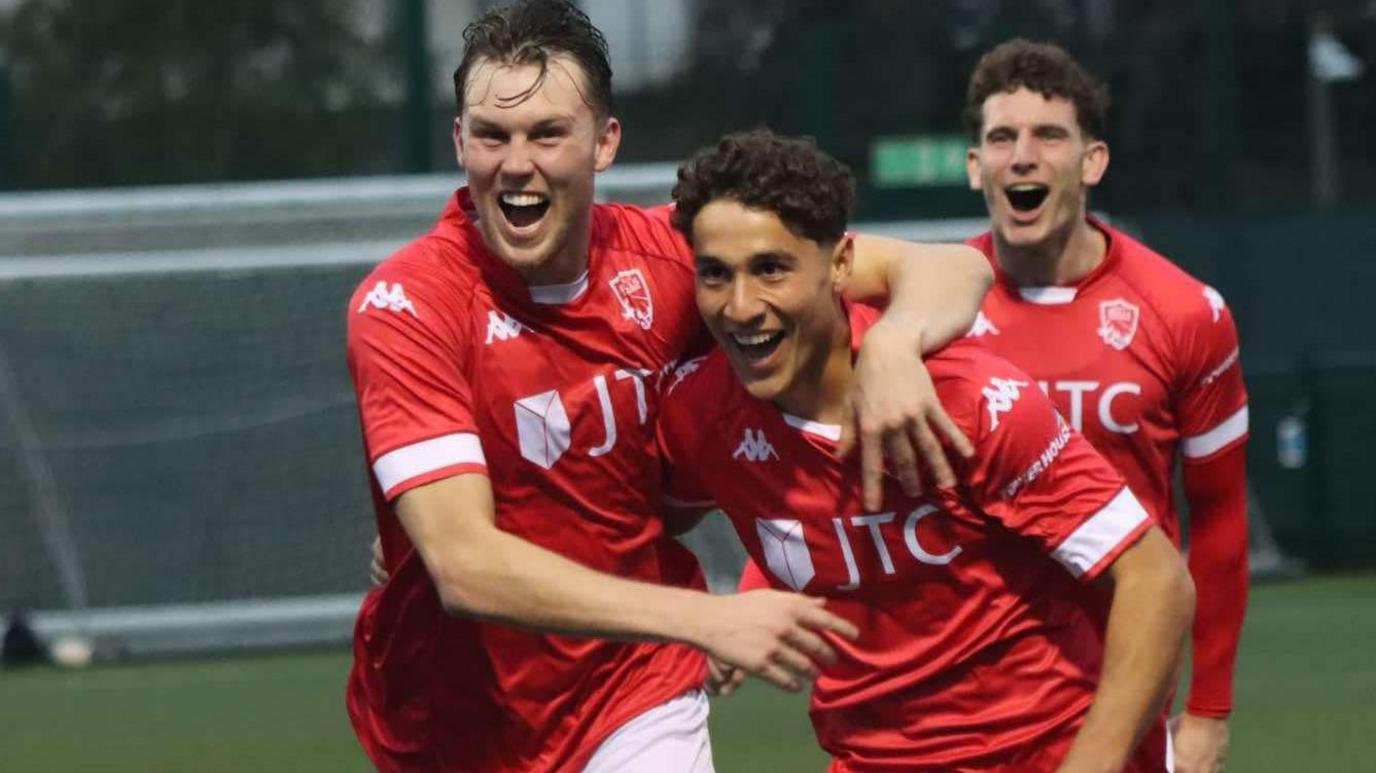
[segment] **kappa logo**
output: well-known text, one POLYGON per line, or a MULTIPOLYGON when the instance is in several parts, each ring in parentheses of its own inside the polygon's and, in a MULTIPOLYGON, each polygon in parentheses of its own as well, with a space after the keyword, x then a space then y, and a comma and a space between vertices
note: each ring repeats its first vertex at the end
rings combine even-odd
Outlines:
POLYGON ((1124 350, 1130 345, 1137 330, 1140 316, 1139 307, 1121 298, 1100 302, 1100 326, 1096 331, 1106 344, 1120 351, 1124 350))
POLYGON ((506 341, 518 337, 522 331, 526 329, 521 323, 509 315, 489 309, 488 316, 488 323, 485 344, 489 345, 496 341, 506 341))
POLYGON ((985 399, 990 421, 990 431, 996 429, 999 423, 999 415, 1011 410, 1015 401, 1021 397, 1020 389, 1028 386, 1030 382, 1026 382, 996 377, 991 377, 989 386, 984 387, 981 392, 985 399))
POLYGON ((368 293, 357 310, 358 313, 363 313, 370 307, 398 312, 405 311, 418 318, 416 310, 412 302, 406 297, 403 287, 400 283, 392 283, 389 288, 385 281, 379 281, 368 293))
POLYGON ((747 461, 754 462, 766 461, 771 457, 776 460, 780 459, 775 450, 765 436, 762 429, 754 430, 746 428, 744 432, 744 436, 740 444, 732 454, 732 459, 738 459, 743 456, 747 461))
POLYGON ((642 329, 647 330, 653 325, 653 303, 646 280, 639 269, 629 269, 618 273, 608 282, 622 309, 622 318, 635 321, 642 329))
POLYGON ((970 337, 981 337, 985 335, 999 335, 999 330, 988 318, 983 311, 979 311, 973 324, 967 334, 970 337))
POLYGON ((671 392, 690 375, 698 370, 707 357, 700 355, 699 357, 688 359, 672 367, 672 379, 665 393, 671 392))
POLYGON ((1209 286, 1204 286, 1202 293, 1210 307, 1212 315, 1212 321, 1216 323, 1220 320, 1222 312, 1226 306, 1223 298, 1217 290, 1209 286))

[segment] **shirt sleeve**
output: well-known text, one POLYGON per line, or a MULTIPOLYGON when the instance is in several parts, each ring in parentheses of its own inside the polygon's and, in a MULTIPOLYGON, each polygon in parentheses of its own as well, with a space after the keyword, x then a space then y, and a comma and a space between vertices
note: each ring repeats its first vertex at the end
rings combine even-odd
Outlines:
POLYGON ((970 492, 979 508, 1011 531, 1031 538, 1076 577, 1086 581, 1095 577, 1150 527, 1151 519, 1127 487, 1122 477, 1077 433, 1063 420, 1031 378, 1007 365, 989 370, 971 388, 975 400, 966 397, 964 403, 978 405, 977 412, 967 412, 967 435, 976 439, 976 452, 967 475, 970 492))
POLYGON ((1227 717, 1232 707, 1234 665, 1246 608, 1249 584, 1245 481, 1246 477, 1245 448, 1236 444, 1229 450, 1203 461, 1183 467, 1184 489, 1190 504, 1190 547, 1188 553, 1189 569, 1196 586, 1196 610, 1192 633, 1192 657, 1191 684, 1185 707, 1191 714, 1212 717, 1227 717))
POLYGON ((692 391, 682 383, 701 365, 703 357, 682 361, 668 376, 669 381, 662 401, 656 429, 656 437, 663 467, 662 482, 662 496, 664 504, 668 509, 696 513, 715 507, 714 499, 700 473, 701 465, 696 457, 701 442, 698 433, 701 426, 700 411, 694 411, 692 391))
POLYGON ((1176 410, 1182 455, 1186 463, 1195 463, 1207 460, 1244 441, 1248 432, 1248 401, 1239 361, 1240 350, 1234 320, 1221 295, 1211 287, 1203 286, 1198 299, 1188 299, 1177 333, 1177 349, 1181 357, 1176 386, 1176 410))
POLYGON ((348 311, 347 353, 370 469, 388 501, 415 487, 465 472, 486 472, 485 459, 471 411, 471 395, 456 342, 441 313, 425 297, 420 284, 387 273, 384 269, 371 275, 355 293, 348 311))

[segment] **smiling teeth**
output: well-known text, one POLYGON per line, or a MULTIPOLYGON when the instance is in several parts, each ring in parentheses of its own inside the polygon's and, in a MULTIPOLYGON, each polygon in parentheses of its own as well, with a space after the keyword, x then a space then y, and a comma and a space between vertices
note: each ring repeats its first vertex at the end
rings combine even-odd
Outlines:
POLYGON ((733 334, 734 341, 743 346, 753 346, 766 343, 773 338, 774 333, 759 333, 754 335, 738 334, 733 334))
POLYGON ((1045 186, 1039 184, 1029 183, 1010 185, 1008 190, 1012 192, 1030 192, 1042 190, 1045 186))
POLYGON ((545 197, 541 195, 532 193, 504 193, 501 197, 502 202, 510 206, 523 207, 540 205, 546 201, 545 197))

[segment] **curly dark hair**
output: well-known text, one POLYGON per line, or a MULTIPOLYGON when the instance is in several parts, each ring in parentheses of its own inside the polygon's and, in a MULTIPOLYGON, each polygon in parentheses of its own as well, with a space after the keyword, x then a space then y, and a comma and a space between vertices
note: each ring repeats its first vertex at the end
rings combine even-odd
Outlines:
POLYGON ((1087 136, 1097 139, 1105 138, 1109 97, 1106 85, 1083 69, 1064 49, 1054 44, 1016 38, 1000 44, 982 56, 971 75, 968 86, 963 121, 972 140, 978 144, 983 127, 983 106, 986 98, 999 93, 1013 92, 1021 87, 1037 92, 1048 98, 1057 97, 1069 100, 1074 105, 1078 123, 1087 136))
POLYGON ((540 69, 539 78, 524 92, 502 100, 504 106, 520 104, 536 92, 546 80, 550 56, 566 54, 579 64, 585 75, 586 91, 581 97, 600 118, 610 115, 612 110, 612 70, 609 63, 607 43, 603 35, 591 22, 587 15, 567 0, 520 0, 511 4, 488 11, 468 25, 463 32, 464 54, 453 76, 457 110, 461 113, 464 107, 467 79, 475 63, 481 59, 512 65, 536 64, 540 69))
POLYGON ((850 168, 821 151, 811 137, 788 138, 763 129, 725 135, 716 146, 701 150, 679 167, 672 197, 676 206, 672 216, 673 226, 691 241, 691 224, 701 209, 714 200, 731 199, 747 207, 773 212, 794 233, 821 244, 833 243, 844 235, 855 198, 855 181, 850 168))

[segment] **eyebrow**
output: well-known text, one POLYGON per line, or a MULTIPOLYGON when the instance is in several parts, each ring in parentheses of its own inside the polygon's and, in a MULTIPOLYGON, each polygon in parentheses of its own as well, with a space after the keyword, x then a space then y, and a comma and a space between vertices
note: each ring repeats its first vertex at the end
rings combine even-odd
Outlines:
POLYGON ((798 260, 796 256, 789 252, 777 250, 770 250, 762 252, 756 253, 750 256, 750 262, 765 259, 772 259, 783 262, 794 263, 798 260))
MULTIPOLYGON (((553 117, 542 119, 531 126, 529 131, 547 130, 553 128, 565 128, 574 122, 573 116, 561 114, 553 117)), ((510 131, 507 127, 491 120, 479 117, 472 117, 468 123, 473 131, 483 130, 510 131)))
MULTIPOLYGON (((744 262, 749 263, 764 259, 770 259, 792 263, 797 261, 796 256, 789 252, 777 250, 767 250, 760 252, 752 253, 744 262)), ((725 263, 723 259, 713 255, 707 254, 695 254, 694 259, 695 263, 713 262, 718 263, 725 263)))
MULTIPOLYGON (((1068 133, 1073 133, 1073 128, 1059 123, 1040 123, 1031 125, 1030 129, 1034 133, 1044 133, 1048 131, 1054 131, 1068 133)), ((983 136, 988 137, 998 133, 1008 132, 1016 133, 1017 129, 1012 126, 1005 124, 999 124, 991 126, 985 130, 983 136)))

